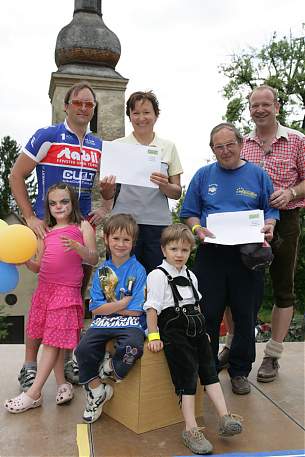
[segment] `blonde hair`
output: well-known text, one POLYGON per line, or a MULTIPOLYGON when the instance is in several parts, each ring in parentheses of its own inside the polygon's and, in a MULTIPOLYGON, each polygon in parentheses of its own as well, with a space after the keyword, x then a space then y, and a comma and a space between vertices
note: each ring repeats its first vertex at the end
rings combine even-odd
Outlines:
POLYGON ((182 223, 178 223, 167 226, 162 232, 161 236, 160 243, 163 248, 171 242, 175 241, 179 241, 186 242, 190 244, 191 250, 195 247, 195 239, 191 231, 188 226, 182 223))

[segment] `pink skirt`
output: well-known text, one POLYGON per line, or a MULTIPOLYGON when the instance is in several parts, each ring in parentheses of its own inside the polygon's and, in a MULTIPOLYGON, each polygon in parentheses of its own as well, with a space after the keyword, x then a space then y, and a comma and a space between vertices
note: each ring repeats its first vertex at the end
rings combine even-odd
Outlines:
POLYGON ((64 349, 74 349, 79 341, 80 330, 83 326, 83 318, 84 314, 82 296, 81 298, 80 288, 48 283, 39 281, 38 286, 33 295, 27 323, 26 334, 33 339, 41 339, 43 344, 64 349))

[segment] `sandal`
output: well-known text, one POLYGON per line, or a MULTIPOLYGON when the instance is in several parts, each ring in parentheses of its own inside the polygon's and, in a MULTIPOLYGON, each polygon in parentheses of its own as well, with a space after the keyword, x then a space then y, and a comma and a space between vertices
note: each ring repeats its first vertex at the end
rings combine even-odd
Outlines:
POLYGON ((13 413, 15 414, 24 412, 28 410, 28 409, 35 408, 41 406, 42 402, 42 396, 41 396, 36 400, 33 399, 24 392, 23 391, 20 395, 12 399, 8 400, 6 400, 4 405, 8 412, 13 413))
POLYGON ((59 405, 66 403, 72 400, 73 396, 74 396, 72 384, 67 382, 58 386, 56 398, 56 404, 59 405))

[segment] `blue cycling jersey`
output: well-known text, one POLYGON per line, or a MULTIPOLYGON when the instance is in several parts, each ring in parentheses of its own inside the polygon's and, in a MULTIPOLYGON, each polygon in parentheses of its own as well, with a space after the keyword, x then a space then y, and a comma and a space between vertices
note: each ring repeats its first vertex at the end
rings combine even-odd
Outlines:
POLYGON ((37 162, 36 170, 38 185, 38 193, 34 207, 35 214, 42 219, 44 215, 44 204, 45 196, 49 187, 54 184, 59 182, 63 182, 73 187, 78 196, 82 215, 86 217, 91 210, 91 194, 95 176, 99 166, 101 154, 102 141, 87 131, 82 143, 80 143, 76 134, 70 130, 66 121, 64 123, 40 129, 31 137, 24 150, 25 154, 37 162))

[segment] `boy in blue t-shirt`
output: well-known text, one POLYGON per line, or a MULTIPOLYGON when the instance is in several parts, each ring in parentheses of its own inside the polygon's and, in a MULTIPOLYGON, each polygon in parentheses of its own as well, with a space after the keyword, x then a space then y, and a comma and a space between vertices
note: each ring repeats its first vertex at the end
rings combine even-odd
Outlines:
POLYGON ((115 214, 105 223, 103 231, 105 244, 110 257, 97 270, 94 276, 91 292, 91 299, 89 308, 93 315, 93 320, 89 328, 79 344, 75 352, 79 367, 79 383, 84 385, 87 397, 86 407, 83 416, 84 422, 91 423, 97 420, 101 415, 103 406, 113 395, 113 387, 101 381, 108 377, 118 382, 125 377, 137 359, 142 356, 144 343, 146 322, 143 307, 145 298, 146 274, 144 267, 130 254, 135 244, 138 232, 138 227, 133 217, 127 214, 115 214), (105 354, 106 342, 116 338, 115 352, 112 358, 105 354))

